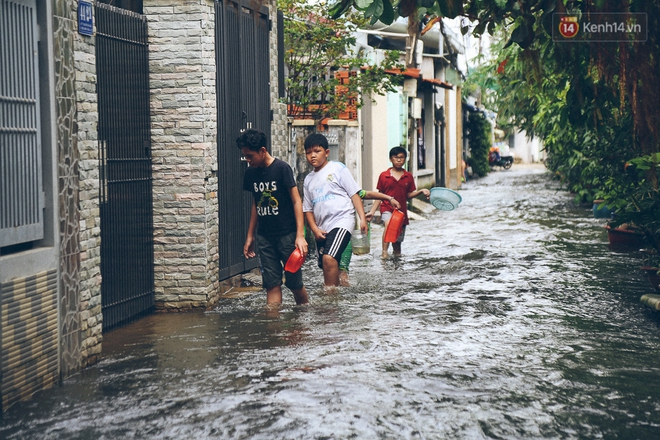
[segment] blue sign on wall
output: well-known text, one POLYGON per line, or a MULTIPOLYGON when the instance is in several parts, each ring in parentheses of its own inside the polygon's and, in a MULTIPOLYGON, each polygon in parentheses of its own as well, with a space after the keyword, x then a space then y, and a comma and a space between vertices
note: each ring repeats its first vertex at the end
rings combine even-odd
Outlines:
POLYGON ((92 4, 84 1, 79 1, 78 6, 78 32, 83 35, 89 36, 93 36, 93 9, 92 4))

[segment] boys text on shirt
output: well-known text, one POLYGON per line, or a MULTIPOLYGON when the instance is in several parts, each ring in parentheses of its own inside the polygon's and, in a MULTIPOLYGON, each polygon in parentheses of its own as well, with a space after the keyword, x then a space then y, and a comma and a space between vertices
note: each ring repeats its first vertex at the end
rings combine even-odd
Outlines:
POLYGON ((244 176, 243 189, 252 193, 256 206, 258 217, 258 234, 268 237, 282 236, 296 231, 296 223, 293 205, 289 191, 296 186, 291 167, 283 161, 276 158, 268 167, 248 167, 244 176))
MULTIPOLYGON (((391 175, 391 168, 380 174, 377 184, 377 190, 383 193, 393 197, 401 204, 401 210, 405 216, 404 225, 409 224, 407 213, 407 199, 408 193, 416 190, 416 185, 413 176, 410 172, 404 170, 402 175, 398 181, 396 178, 391 175)), ((388 201, 383 201, 380 206, 380 212, 392 212, 395 210, 388 201)))
POLYGON ((355 208, 350 198, 361 189, 354 179, 345 165, 340 162, 331 161, 318 171, 313 171, 307 175, 304 181, 304 189, 303 212, 312 212, 317 225, 321 230, 328 232, 338 227, 352 231, 355 225, 355 208))

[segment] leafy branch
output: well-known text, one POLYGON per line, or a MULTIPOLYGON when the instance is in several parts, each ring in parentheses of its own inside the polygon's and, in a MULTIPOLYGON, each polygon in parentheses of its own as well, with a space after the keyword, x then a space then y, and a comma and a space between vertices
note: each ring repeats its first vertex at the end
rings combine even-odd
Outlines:
POLYGON ((277 5, 284 15, 284 39, 285 49, 284 60, 287 73, 285 80, 286 94, 285 101, 288 105, 290 117, 309 117, 316 120, 327 118, 336 118, 343 113, 353 109, 357 110, 364 105, 364 97, 373 94, 383 95, 389 91, 394 91, 401 79, 396 76, 390 75, 385 71, 401 67, 398 51, 385 51, 383 59, 377 63, 370 58, 363 48, 358 47, 355 35, 360 26, 365 24, 365 20, 354 14, 338 19, 328 19, 328 8, 326 2, 308 3, 301 0, 280 0, 277 5), (337 71, 349 72, 348 79, 335 77, 337 71))

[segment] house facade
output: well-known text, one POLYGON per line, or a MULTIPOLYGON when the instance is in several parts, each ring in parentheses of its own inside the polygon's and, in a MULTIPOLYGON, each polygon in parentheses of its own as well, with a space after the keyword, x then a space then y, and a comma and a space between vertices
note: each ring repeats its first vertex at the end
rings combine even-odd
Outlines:
POLYGON ((234 141, 243 128, 254 127, 269 133, 273 155, 284 156, 290 147, 285 107, 279 103, 278 48, 278 19, 274 2, 264 5, 229 0, 186 2, 179 0, 115 0, 111 6, 101 2, 69 0, 1 0, 0 5, 2 56, 0 72, 0 283, 1 408, 48 387, 99 360, 104 332, 154 310, 173 311, 211 308, 223 292, 239 281, 235 276, 256 267, 257 261, 246 261, 242 254, 250 200, 240 186, 245 166, 234 141))
MULTIPOLYGON (((462 124, 460 75, 455 62, 455 56, 463 50, 457 38, 438 23, 418 41, 414 67, 391 73, 403 76, 403 85, 384 96, 370 96, 360 113, 360 121, 363 131, 362 178, 364 188, 375 188, 380 172, 391 166, 388 155, 393 146, 402 146, 408 150, 407 168, 414 176, 418 187, 442 186, 455 189, 461 186, 462 144, 462 124)), ((358 45, 371 52, 374 59, 379 60, 381 50, 393 49, 405 52, 407 37, 407 22, 398 21, 389 26, 379 25, 359 31, 357 37, 358 45)))

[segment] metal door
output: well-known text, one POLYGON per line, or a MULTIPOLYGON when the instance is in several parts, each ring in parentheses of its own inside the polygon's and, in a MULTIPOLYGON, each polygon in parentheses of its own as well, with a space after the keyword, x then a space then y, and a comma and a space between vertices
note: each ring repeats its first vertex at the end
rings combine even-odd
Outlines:
POLYGON ((150 109, 147 30, 146 16, 97 2, 96 11, 96 45, 98 88, 100 172, 101 261, 103 329, 106 330, 134 319, 153 310, 155 301, 154 288, 154 264, 151 143, 150 138, 150 109))
POLYGON ((246 2, 231 0, 220 0, 215 3, 216 26, 217 105, 218 109, 218 174, 220 279, 225 279, 258 266, 257 258, 246 260, 242 255, 252 202, 251 195, 242 189, 243 175, 248 163, 243 162, 235 141, 242 129, 251 128, 262 130, 270 140, 271 111, 270 106, 270 69, 269 42, 270 22, 267 8, 259 6, 258 2, 246 2))

